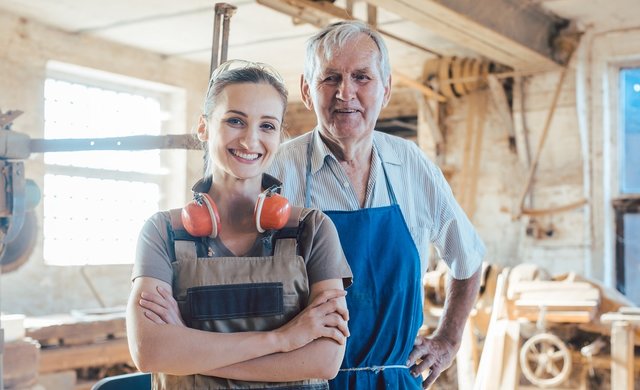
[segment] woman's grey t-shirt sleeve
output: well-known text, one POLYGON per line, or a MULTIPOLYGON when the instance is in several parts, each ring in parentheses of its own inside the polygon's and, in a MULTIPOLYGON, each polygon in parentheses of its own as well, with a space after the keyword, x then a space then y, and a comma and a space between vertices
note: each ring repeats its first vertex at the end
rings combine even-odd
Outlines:
POLYGON ((319 210, 313 210, 304 220, 304 228, 301 233, 299 240, 301 254, 306 260, 307 269, 309 284, 311 285, 317 282, 330 279, 342 279, 345 288, 352 284, 352 272, 348 264, 341 246, 338 234, 335 226, 329 217, 319 210))
POLYGON ((170 218, 168 212, 158 212, 145 222, 139 234, 136 249, 136 256, 132 273, 131 280, 142 276, 155 278, 170 284, 172 283, 173 273, 169 251, 168 247, 169 243, 169 234, 170 218))

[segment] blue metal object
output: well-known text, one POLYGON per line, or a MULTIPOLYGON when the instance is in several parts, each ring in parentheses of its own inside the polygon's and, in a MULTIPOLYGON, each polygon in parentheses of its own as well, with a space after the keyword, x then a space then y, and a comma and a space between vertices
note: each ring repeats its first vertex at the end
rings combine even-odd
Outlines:
POLYGON ((139 373, 124 374, 108 377, 101 379, 93 385, 92 390, 151 390, 151 373, 139 373))

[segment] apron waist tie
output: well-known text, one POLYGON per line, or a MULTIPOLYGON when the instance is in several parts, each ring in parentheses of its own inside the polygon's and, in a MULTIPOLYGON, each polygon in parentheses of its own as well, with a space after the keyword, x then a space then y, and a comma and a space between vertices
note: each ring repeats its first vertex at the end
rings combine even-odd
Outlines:
POLYGON ((360 367, 353 368, 349 368, 339 369, 340 372, 367 371, 372 371, 377 374, 386 369, 408 369, 410 368, 405 365, 386 365, 382 366, 360 367))

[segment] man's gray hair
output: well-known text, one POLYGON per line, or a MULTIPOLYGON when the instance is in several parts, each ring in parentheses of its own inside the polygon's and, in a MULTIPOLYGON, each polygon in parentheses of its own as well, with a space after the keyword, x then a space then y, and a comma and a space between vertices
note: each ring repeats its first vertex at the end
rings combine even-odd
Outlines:
POLYGON ((348 42, 356 38, 361 34, 366 34, 372 39, 379 49, 379 69, 384 83, 388 82, 391 72, 388 51, 385 43, 380 34, 368 25, 360 21, 351 20, 347 21, 342 21, 330 24, 311 37, 307 42, 304 69, 304 78, 308 83, 312 83, 314 75, 318 67, 318 62, 322 55, 325 60, 330 58, 336 50, 341 48, 348 42))

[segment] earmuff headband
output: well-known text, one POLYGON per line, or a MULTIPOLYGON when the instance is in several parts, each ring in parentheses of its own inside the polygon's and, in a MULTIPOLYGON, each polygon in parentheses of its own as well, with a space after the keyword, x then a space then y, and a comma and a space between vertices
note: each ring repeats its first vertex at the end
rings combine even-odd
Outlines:
POLYGON ((210 232, 209 237, 213 238, 217 237, 218 233, 218 227, 216 214, 218 214, 214 210, 215 205, 212 205, 207 196, 201 196, 202 201, 203 201, 206 206, 209 213, 211 219, 212 225, 211 234, 210 232))

